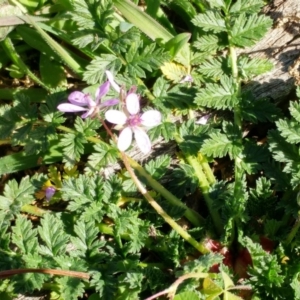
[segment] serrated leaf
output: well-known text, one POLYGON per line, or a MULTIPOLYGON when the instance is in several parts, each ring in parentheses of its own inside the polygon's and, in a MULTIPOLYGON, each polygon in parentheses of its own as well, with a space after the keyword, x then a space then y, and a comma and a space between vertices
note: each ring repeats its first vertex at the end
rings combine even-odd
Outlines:
POLYGON ((23 216, 18 216, 16 220, 16 223, 14 227, 12 227, 12 240, 15 245, 19 248, 19 250, 23 255, 28 254, 34 253, 36 250, 38 245, 37 234, 37 230, 33 228, 31 221, 27 220, 28 219, 23 216))
POLYGON ((262 169, 262 163, 267 161, 270 155, 266 147, 249 142, 245 142, 247 143, 244 143, 244 148, 240 157, 242 158, 241 165, 242 168, 249 174, 253 174, 262 169))
POLYGON ((277 131, 273 130, 270 130, 268 134, 268 138, 269 148, 270 150, 273 154, 274 159, 280 162, 284 162, 289 163, 296 162, 300 163, 300 157, 298 148, 294 145, 289 144, 277 131))
POLYGON ((160 68, 164 76, 166 76, 166 78, 176 83, 180 82, 188 73, 187 69, 183 66, 173 62, 165 62, 160 68))
POLYGON ((44 253, 53 257, 56 257, 57 255, 65 253, 67 244, 69 240, 68 236, 64 230, 64 226, 61 220, 53 215, 49 214, 45 214, 41 221, 41 226, 38 227, 38 231, 41 238, 45 244, 40 246, 39 252, 44 253))
POLYGON ((169 59, 169 55, 161 48, 156 49, 156 45, 157 44, 153 43, 144 47, 142 41, 138 43, 132 43, 125 56, 127 64, 126 67, 126 71, 133 77, 137 76, 142 78, 146 77, 145 69, 150 72, 159 68, 163 63, 169 59))
POLYGON ((66 162, 66 166, 69 167, 74 167, 72 166, 76 163, 75 162, 79 161, 81 156, 84 152, 84 144, 87 142, 85 137, 83 134, 79 133, 73 134, 75 133, 68 133, 64 135, 64 136, 60 141, 60 145, 63 149, 64 155, 64 162, 66 162))
POLYGON ((205 155, 212 157, 223 157, 228 154, 229 154, 230 158, 236 157, 239 153, 240 153, 241 149, 240 145, 229 139, 228 140, 228 136, 222 133, 218 132, 219 133, 214 133, 210 134, 210 138, 204 141, 203 146, 202 146, 200 151, 205 155))
POLYGON ((170 122, 164 122, 158 126, 155 127, 148 131, 149 135, 152 138, 150 139, 155 139, 159 137, 159 136, 163 136, 163 137, 165 140, 167 142, 172 139, 176 130, 175 124, 170 122))
POLYGON ((201 28, 202 30, 207 31, 212 31, 216 33, 224 31, 226 31, 226 27, 224 19, 218 12, 214 11, 207 11, 206 13, 200 14, 199 14, 192 19, 192 23, 196 26, 201 28))
POLYGON ((205 75, 209 77, 212 77, 218 79, 223 75, 225 75, 226 71, 227 68, 228 70, 227 61, 227 60, 221 57, 216 57, 218 58, 212 58, 206 61, 205 61, 200 65, 199 70, 200 73, 205 75))
POLYGON ((252 15, 248 16, 245 14, 241 14, 236 20, 233 26, 232 31, 232 41, 236 46, 243 47, 249 47, 255 44, 255 42, 261 39, 272 25, 272 20, 268 17, 264 15, 252 15))
POLYGON ((246 0, 238 0, 231 6, 230 11, 230 13, 233 14, 240 14, 245 12, 245 13, 249 14, 254 13, 258 13, 261 9, 261 8, 264 4, 265 3, 261 0, 250 0, 252 1, 246 0))
POLYGON ((78 300, 81 296, 82 297, 85 291, 85 286, 83 282, 78 278, 63 276, 65 277, 56 278, 55 281, 60 289, 59 291, 62 299, 74 300, 78 300))
POLYGON ((211 108, 222 109, 232 109, 236 105, 238 100, 235 95, 234 87, 232 78, 225 76, 223 76, 220 81, 220 84, 208 83, 205 88, 201 89, 197 95, 195 102, 197 105, 211 108))
POLYGON ((300 103, 295 101, 296 102, 290 102, 290 105, 289 110, 291 114, 295 119, 296 121, 300 123, 300 103))
POLYGON ((241 104, 241 114, 243 119, 254 123, 270 121, 270 122, 274 122, 276 120, 282 115, 280 110, 275 104, 271 102, 267 99, 255 99, 254 97, 247 95, 243 95, 242 101, 241 104))
POLYGON ((84 120, 81 118, 76 118, 74 126, 76 131, 81 133, 85 135, 85 137, 95 136, 96 134, 96 130, 100 128, 101 124, 97 118, 93 119, 91 118, 87 118, 84 120))
POLYGON ((145 169, 154 179, 159 180, 165 173, 171 162, 171 157, 168 155, 163 155, 158 157, 154 160, 149 161, 145 166, 145 169))
POLYGON ((296 144, 300 142, 300 124, 293 121, 280 119, 280 120, 276 122, 276 125, 282 137, 283 136, 286 140, 286 141, 292 144, 296 144))
POLYGON ((93 175, 92 176, 80 175, 78 178, 69 178, 63 182, 62 193, 62 198, 67 201, 71 200, 68 206, 68 210, 76 212, 85 220, 87 219, 89 215, 93 215, 93 219, 102 219, 103 211, 101 214, 101 202, 104 196, 102 177, 93 175), (97 208, 95 209, 94 214, 90 209, 90 203, 95 203, 97 204, 97 208))
POLYGON ((34 191, 35 191, 34 187, 31 183, 28 176, 23 177, 19 185, 15 179, 8 181, 5 185, 4 189, 3 196, 0 196, 0 210, 6 211, 6 219, 12 218, 14 214, 18 213, 23 205, 31 203, 34 199, 34 191))
POLYGON ((84 72, 83 79, 85 81, 89 84, 94 84, 102 82, 104 82, 106 79, 105 71, 108 70, 114 73, 118 72, 123 64, 119 58, 112 54, 102 54, 91 61, 91 63, 86 67, 86 71, 84 72))
POLYGON ((109 165, 116 163, 118 156, 118 150, 110 146, 103 143, 104 144, 98 144, 94 145, 94 148, 95 152, 89 156, 88 160, 88 164, 92 169, 97 170, 98 170, 109 165))
POLYGON ((273 66, 273 64, 268 60, 255 57, 256 58, 251 58, 244 56, 243 56, 239 58, 238 62, 238 66, 240 70, 240 73, 243 78, 247 80, 251 79, 256 76, 267 72, 272 70, 273 66))
POLYGON ((103 247, 104 246, 106 242, 105 241, 101 241, 97 238, 98 232, 97 226, 96 225, 93 221, 89 221, 88 223, 81 221, 79 221, 75 224, 74 229, 75 234, 76 233, 77 237, 71 237, 71 241, 76 248, 76 251, 79 251, 82 256, 86 257, 86 259, 91 259, 96 256, 99 252, 99 249, 103 247))

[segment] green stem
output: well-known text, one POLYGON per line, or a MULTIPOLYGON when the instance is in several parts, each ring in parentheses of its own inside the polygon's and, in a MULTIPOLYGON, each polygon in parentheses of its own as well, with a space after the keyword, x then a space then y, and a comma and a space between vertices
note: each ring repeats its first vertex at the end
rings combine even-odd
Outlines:
POLYGON ((204 156, 199 152, 198 153, 198 157, 197 157, 199 162, 202 167, 208 181, 210 185, 213 185, 216 181, 216 180, 213 173, 211 168, 208 163, 206 157, 204 156))
POLYGON ((205 245, 205 243, 200 243, 198 242, 184 229, 170 217, 156 201, 155 201, 144 187, 135 174, 128 161, 128 159, 124 152, 120 152, 123 161, 127 170, 138 189, 144 197, 148 202, 154 209, 164 220, 167 223, 185 240, 196 249, 201 253, 204 254, 209 252, 209 250, 205 245))
POLYGON ((197 177, 199 182, 199 186, 201 190, 207 206, 211 217, 212 217, 213 222, 218 233, 218 234, 222 234, 223 230, 223 226, 221 218, 218 212, 213 206, 213 201, 209 195, 209 191, 210 185, 204 173, 201 165, 198 160, 194 156, 190 155, 185 155, 187 161, 193 168, 197 177))
POLYGON ((16 51, 13 44, 8 36, 6 39, 0 42, 4 51, 10 58, 13 62, 15 64, 26 74, 35 82, 41 86, 48 91, 52 91, 53 90, 46 85, 37 77, 33 74, 23 61, 19 55, 16 51))
MULTIPOLYGON (((240 107, 239 103, 241 98, 241 84, 239 76, 237 60, 237 54, 234 45, 231 40, 231 36, 229 33, 228 37, 230 48, 229 46, 229 51, 231 63, 231 67, 232 75, 234 83, 233 83, 235 91, 235 96, 237 99, 237 103, 234 108, 234 125, 239 129, 239 135, 236 140, 238 144, 242 145, 242 119, 240 107)), ((239 217, 241 209, 238 208, 242 205, 244 196, 243 187, 243 183, 244 171, 241 164, 243 160, 237 155, 234 159, 234 173, 235 179, 233 200, 234 198, 234 204, 237 208, 238 213, 233 219, 234 223, 232 227, 231 242, 235 241, 236 235, 236 231, 234 228, 238 227, 238 223, 240 222, 240 217, 239 217)), ((230 25, 227 26, 230 28, 230 25)))
MULTIPOLYGON (((164 198, 172 204, 176 206, 182 207, 185 211, 184 215, 193 225, 198 227, 204 224, 205 220, 202 216, 195 211, 188 207, 175 196, 166 189, 157 181, 150 176, 143 167, 134 160, 128 156, 126 156, 132 168, 138 172, 140 176, 144 178, 148 184, 150 186, 156 191, 161 194, 164 198)), ((93 143, 103 144, 107 146, 107 144, 99 139, 94 137, 89 137, 86 139, 93 143)), ((74 133, 74 130, 61 125, 57 127, 60 130, 70 133, 74 133)))
POLYGON ((287 245, 289 245, 296 235, 300 227, 300 212, 298 212, 298 216, 293 227, 291 231, 288 235, 286 239, 284 244, 287 245))

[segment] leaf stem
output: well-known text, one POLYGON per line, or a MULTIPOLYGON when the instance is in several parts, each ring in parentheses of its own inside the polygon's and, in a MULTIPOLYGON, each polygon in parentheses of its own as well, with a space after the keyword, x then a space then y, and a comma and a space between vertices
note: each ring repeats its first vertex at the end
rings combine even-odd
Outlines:
POLYGON ((193 168, 197 177, 199 182, 199 186, 201 190, 207 206, 211 217, 212 217, 213 222, 218 234, 222 234, 223 230, 223 226, 221 218, 218 212, 214 207, 212 198, 209 195, 209 191, 210 185, 204 173, 201 165, 197 159, 197 158, 191 155, 185 155, 186 159, 188 162, 193 168))
POLYGON ((298 212, 298 216, 293 227, 292 228, 286 239, 284 243, 285 245, 289 245, 296 235, 300 227, 300 212, 298 212))

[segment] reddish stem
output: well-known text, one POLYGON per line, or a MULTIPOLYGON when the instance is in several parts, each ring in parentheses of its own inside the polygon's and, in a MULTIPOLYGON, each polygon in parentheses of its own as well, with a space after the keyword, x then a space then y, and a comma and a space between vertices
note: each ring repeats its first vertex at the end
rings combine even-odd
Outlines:
POLYGON ((75 277, 83 279, 89 279, 90 277, 91 276, 87 273, 74 271, 63 270, 53 269, 38 269, 29 268, 25 269, 14 269, 10 270, 0 271, 0 278, 7 278, 14 275, 28 273, 40 273, 44 274, 57 275, 75 277))

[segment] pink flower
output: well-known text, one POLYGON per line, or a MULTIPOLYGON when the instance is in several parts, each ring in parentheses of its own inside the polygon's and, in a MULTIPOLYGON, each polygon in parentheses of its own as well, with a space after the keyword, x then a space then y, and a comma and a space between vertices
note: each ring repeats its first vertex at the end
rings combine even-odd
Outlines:
POLYGON ((69 103, 64 103, 57 106, 58 110, 65 112, 74 112, 87 111, 80 117, 85 118, 89 116, 92 117, 99 112, 99 110, 105 107, 115 105, 119 103, 119 99, 111 99, 101 103, 101 98, 109 92, 110 84, 108 80, 96 90, 95 97, 95 101, 91 98, 89 94, 85 94, 80 91, 75 91, 70 94, 68 98, 69 103))
POLYGON ((116 110, 109 110, 105 113, 105 117, 108 122, 118 125, 116 129, 122 129, 118 139, 118 149, 121 151, 125 151, 131 145, 133 134, 135 138, 137 143, 137 144, 141 151, 145 154, 149 153, 151 150, 151 143, 149 137, 144 129, 159 125, 161 122, 161 113, 156 110, 150 110, 140 114, 140 108, 139 97, 136 93, 130 92, 126 97, 125 101, 126 105, 126 109, 124 109, 124 112, 116 110))
POLYGON ((51 186, 50 186, 48 187, 47 187, 45 192, 46 200, 48 201, 52 200, 51 199, 54 195, 56 191, 55 187, 51 186))

